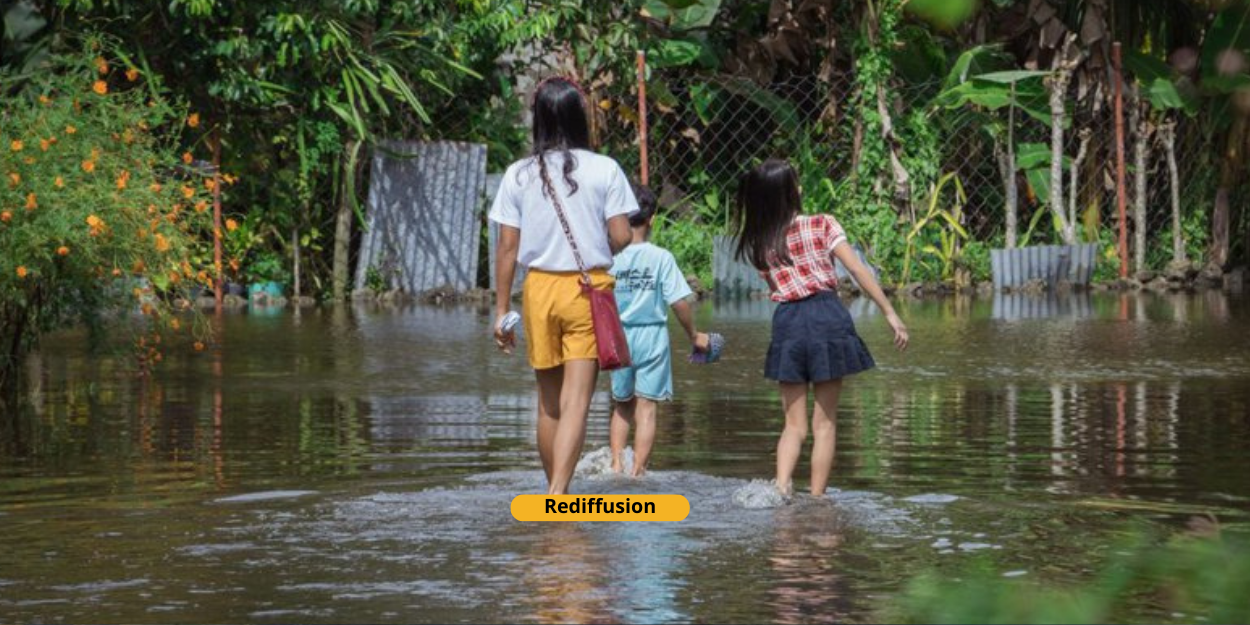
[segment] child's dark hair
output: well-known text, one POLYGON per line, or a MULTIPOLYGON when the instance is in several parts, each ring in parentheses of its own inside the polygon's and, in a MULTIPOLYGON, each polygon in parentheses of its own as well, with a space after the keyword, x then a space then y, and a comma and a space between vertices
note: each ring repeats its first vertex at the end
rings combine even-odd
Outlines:
POLYGON ((791 260, 786 243, 787 230, 794 217, 801 212, 801 201, 797 174, 788 162, 778 159, 768 159, 741 177, 734 212, 734 229, 739 238, 736 259, 746 261, 761 271, 768 270, 770 253, 775 253, 775 258, 783 264, 790 265, 791 260))
POLYGON ((631 227, 643 227, 653 217, 657 209, 657 198, 650 188, 645 185, 634 183, 630 183, 640 211, 628 217, 631 227))
POLYGON ((584 99, 580 90, 574 82, 566 78, 556 77, 545 80, 537 87, 532 107, 533 123, 533 154, 538 162, 544 194, 554 199, 556 194, 547 169, 545 155, 548 151, 559 150, 563 152, 563 174, 571 195, 578 191, 578 185, 571 175, 577 165, 571 149, 590 149, 590 135, 584 99))

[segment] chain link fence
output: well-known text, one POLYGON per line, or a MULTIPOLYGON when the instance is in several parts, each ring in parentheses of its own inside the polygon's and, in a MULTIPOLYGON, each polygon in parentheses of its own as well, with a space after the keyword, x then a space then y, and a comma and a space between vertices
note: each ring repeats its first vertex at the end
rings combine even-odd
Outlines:
MULTIPOLYGON (((664 210, 655 236, 703 279, 710 277, 713 236, 729 231, 730 207, 740 174, 766 157, 786 158, 800 170, 810 210, 842 215, 854 208, 839 204, 837 193, 813 193, 823 185, 834 190, 854 176, 864 137, 855 119, 853 76, 841 74, 826 82, 805 74, 763 85, 731 76, 679 76, 649 82, 647 151, 651 186, 659 196, 664 210)), ((934 106, 940 83, 893 85, 886 106, 898 140, 894 144, 908 174, 910 207, 899 207, 898 230, 908 232, 916 214, 926 212, 935 183, 943 174, 954 173, 967 197, 961 202, 947 189, 936 205, 955 214, 966 237, 959 236, 961 246, 1004 247, 1007 227, 1007 192, 1001 160, 1006 148, 1007 110, 946 109, 934 106)), ((1162 270, 1174 257, 1172 177, 1165 138, 1171 133, 1176 170, 1178 214, 1187 257, 1199 259, 1208 231, 1206 222, 1215 196, 1215 163, 1210 140, 1197 120, 1167 118, 1148 112, 1134 125, 1132 93, 1124 93, 1126 223, 1130 269, 1162 270), (1142 220, 1136 219, 1138 186, 1135 146, 1140 140, 1144 147, 1142 220)), ((1099 243, 1100 268, 1106 278, 1118 270, 1118 208, 1116 186, 1116 141, 1114 107, 1107 96, 1078 98, 1075 89, 1067 97, 1062 199, 1065 215, 1074 216, 1077 241, 1099 243)), ((1019 245, 1061 243, 1061 236, 1050 212, 1050 126, 1016 111, 1011 136, 1015 151, 1019 245)), ((483 107, 463 106, 448 110, 433 126, 430 138, 488 143, 492 172, 525 152, 529 129, 517 122, 526 102, 517 97, 515 102, 492 101, 483 107)), ((614 157, 635 178, 640 170, 637 93, 630 84, 591 92, 594 132, 602 151, 614 157)), ((940 262, 924 249, 939 246, 940 226, 915 237, 916 279, 941 279, 940 262)), ((976 279, 988 279, 988 261, 967 260, 976 279)), ((875 257, 871 242, 861 240, 870 260, 875 257)), ((888 171, 881 185, 893 185, 888 171)))

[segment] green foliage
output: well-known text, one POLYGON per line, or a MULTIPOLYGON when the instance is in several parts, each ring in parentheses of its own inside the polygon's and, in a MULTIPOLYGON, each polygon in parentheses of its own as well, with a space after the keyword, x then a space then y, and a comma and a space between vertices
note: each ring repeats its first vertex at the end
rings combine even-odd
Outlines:
MULTIPOLYGON (((196 262, 209 228, 205 178, 178 161, 177 139, 183 127, 183 112, 160 96, 160 84, 143 84, 154 79, 113 59, 106 59, 100 41, 94 39, 82 53, 50 57, 35 76, 0 74, 0 86, 10 91, 0 123, 0 170, 5 178, 0 186, 0 326, 0 341, 7 351, 0 355, 0 378, 13 367, 41 333, 80 323, 101 330, 106 313, 119 307, 141 305, 146 317, 144 332, 156 332, 182 323, 172 321, 176 311, 167 298, 154 297, 157 293, 176 294, 185 291, 193 281, 207 282, 206 266, 196 262)), ((157 356, 156 352, 144 352, 145 359, 157 356)))
MULTIPOLYGON (((1090 582, 1075 586, 1058 586, 1028 579, 1006 579, 998 575, 987 561, 956 574, 927 573, 910 582, 900 599, 882 616, 885 622, 928 623, 1096 623, 1141 619, 1143 615, 1133 614, 1135 598, 1148 595, 1163 614, 1183 613, 1187 619, 1227 623, 1250 621, 1250 596, 1244 590, 1250 586, 1250 546, 1244 536, 1205 537, 1181 536, 1159 545, 1141 535, 1127 542, 1090 582)), ((1145 615, 1146 620, 1159 619, 1159 614, 1145 615)))
POLYGON ((963 264, 962 246, 970 237, 963 225, 963 206, 968 200, 961 181, 955 173, 949 173, 942 176, 930 191, 926 213, 918 216, 907 234, 901 281, 905 283, 911 280, 912 260, 916 259, 927 271, 927 277, 932 276, 945 280, 953 279, 956 269, 963 264), (943 192, 948 184, 952 185, 953 196, 949 209, 942 206, 943 192), (931 265, 926 260, 930 259, 937 264, 931 265))

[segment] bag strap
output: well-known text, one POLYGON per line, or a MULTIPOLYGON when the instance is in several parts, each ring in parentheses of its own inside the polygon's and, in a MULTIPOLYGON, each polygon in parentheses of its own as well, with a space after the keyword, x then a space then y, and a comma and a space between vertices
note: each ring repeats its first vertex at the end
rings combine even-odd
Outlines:
MULTIPOLYGON (((567 240, 571 248, 579 270, 582 275, 582 279, 585 285, 591 286, 591 280, 582 258, 561 202, 558 197, 558 192, 553 184, 551 187, 552 193, 550 197, 567 240)), ((539 156, 539 158, 545 158, 545 154, 539 156)))

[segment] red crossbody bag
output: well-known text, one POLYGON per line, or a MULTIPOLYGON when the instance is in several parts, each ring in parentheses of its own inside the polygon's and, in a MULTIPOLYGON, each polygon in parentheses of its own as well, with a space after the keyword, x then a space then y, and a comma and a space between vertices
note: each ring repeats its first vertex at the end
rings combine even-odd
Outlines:
POLYGON ((612 370, 630 366, 631 359, 618 308, 613 291, 594 289, 590 277, 581 257, 570 226, 558 197, 553 192, 552 200, 566 237, 570 245, 581 274, 581 287, 583 294, 589 298, 592 318, 597 347, 599 369, 604 370, 612 370))

